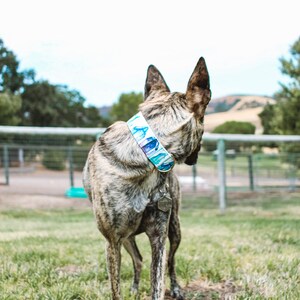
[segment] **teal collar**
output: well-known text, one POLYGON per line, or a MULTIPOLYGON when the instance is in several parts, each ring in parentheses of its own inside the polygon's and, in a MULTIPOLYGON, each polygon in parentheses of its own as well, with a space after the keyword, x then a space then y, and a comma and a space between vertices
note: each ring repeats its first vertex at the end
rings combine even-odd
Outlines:
POLYGON ((173 156, 167 151, 159 141, 151 128, 144 117, 141 112, 140 112, 135 115, 129 120, 127 122, 128 127, 139 146, 143 151, 152 164, 161 172, 166 172, 170 171, 173 167, 175 163, 173 156))

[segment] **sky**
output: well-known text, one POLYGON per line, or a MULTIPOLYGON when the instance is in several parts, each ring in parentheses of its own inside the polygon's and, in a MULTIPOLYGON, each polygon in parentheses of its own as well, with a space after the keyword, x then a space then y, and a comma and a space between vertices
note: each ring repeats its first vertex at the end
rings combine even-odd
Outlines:
POLYGON ((86 99, 87 104, 98 106, 110 105, 116 102, 121 93, 143 92, 147 66, 153 63, 160 71, 172 91, 185 92, 188 80, 199 58, 204 56, 209 71, 213 98, 234 94, 250 94, 270 96, 279 89, 279 82, 286 81, 280 71, 279 57, 288 56, 290 47, 300 35, 300 22, 299 18, 300 0, 271 1, 267 0, 213 0, 207 1, 186 0, 182 1, 158 0, 147 1, 141 0, 108 0, 71 0, 0 0, 0 35, 5 45, 17 55, 21 70, 32 68, 36 71, 36 79, 44 79, 54 84, 66 84, 69 88, 78 90, 86 99))

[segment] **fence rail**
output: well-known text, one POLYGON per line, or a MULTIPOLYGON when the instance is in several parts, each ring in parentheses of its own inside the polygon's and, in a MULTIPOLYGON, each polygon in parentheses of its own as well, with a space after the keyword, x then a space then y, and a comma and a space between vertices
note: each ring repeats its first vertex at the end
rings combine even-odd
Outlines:
MULTIPOLYGON (((96 136, 100 135, 104 132, 106 128, 82 128, 76 127, 72 128, 60 127, 41 127, 19 126, 0 126, 0 133, 9 134, 18 134, 41 135, 66 135, 64 136, 73 135, 85 135, 96 136)), ((245 142, 251 143, 254 142, 300 142, 300 135, 256 135, 230 134, 224 134, 204 133, 203 138, 204 141, 215 141, 222 140, 226 141, 245 142)))
MULTIPOLYGON (((261 151, 259 147, 268 146, 275 143, 278 147, 282 144, 292 146, 300 144, 300 135, 289 136, 273 135, 266 135, 214 134, 204 133, 203 138, 204 147, 206 151, 201 153, 198 165, 188 170, 186 166, 179 166, 175 169, 183 181, 187 182, 187 176, 192 178, 191 185, 194 191, 200 186, 201 179, 197 174, 201 173, 201 177, 206 176, 206 181, 217 189, 219 195, 220 211, 224 211, 226 207, 226 197, 228 189, 236 189, 247 186, 249 190, 257 190, 266 187, 287 188, 291 190, 299 187, 299 174, 300 154, 294 153, 280 153, 266 154, 261 151), (231 149, 236 147, 236 151, 231 149)), ((52 168, 59 168, 68 170, 70 186, 75 186, 75 173, 82 168, 92 141, 104 132, 105 128, 60 128, 0 126, 0 154, 2 158, 0 166, 3 170, 6 185, 10 184, 10 174, 14 169, 14 163, 23 168, 30 166, 52 168), (82 137, 90 137, 86 141, 82 137), (51 139, 46 138, 51 135, 51 139)))

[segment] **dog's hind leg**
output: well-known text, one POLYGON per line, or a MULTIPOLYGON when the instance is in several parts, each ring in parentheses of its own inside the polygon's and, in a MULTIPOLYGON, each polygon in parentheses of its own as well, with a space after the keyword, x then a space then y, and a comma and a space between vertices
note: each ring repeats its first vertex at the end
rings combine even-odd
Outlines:
POLYGON ((107 241, 106 248, 107 264, 109 277, 111 285, 112 296, 112 300, 122 300, 120 286, 120 275, 121 253, 121 242, 119 241, 117 242, 107 241))
POLYGON ((183 300, 184 296, 179 285, 177 281, 175 265, 175 254, 179 246, 181 239, 181 235, 180 224, 178 216, 173 210, 170 218, 169 229, 168 235, 170 243, 170 247, 168 259, 168 268, 170 279, 170 292, 172 297, 178 300, 183 300))
POLYGON ((123 241, 123 244, 125 248, 130 255, 132 259, 134 268, 134 277, 131 289, 132 294, 137 294, 139 285, 140 278, 140 274, 142 269, 142 261, 143 259, 136 244, 135 237, 133 236, 123 241))
POLYGON ((166 212, 158 210, 153 211, 151 215, 147 221, 147 225, 145 227, 146 233, 149 238, 151 246, 152 252, 151 275, 151 280, 152 300, 160 300, 164 299, 164 280, 166 257, 166 243, 168 228, 168 224, 170 213, 170 211, 166 212))

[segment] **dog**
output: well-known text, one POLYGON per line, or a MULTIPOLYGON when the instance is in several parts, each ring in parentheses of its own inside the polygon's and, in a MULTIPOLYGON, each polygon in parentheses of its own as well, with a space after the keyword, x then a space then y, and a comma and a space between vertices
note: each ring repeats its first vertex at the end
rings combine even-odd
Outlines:
MULTIPOLYGON (((180 189, 178 181, 173 171, 161 172, 146 155, 138 144, 129 128, 128 123, 118 121, 109 127, 91 148, 83 173, 83 183, 92 205, 98 228, 106 240, 107 269, 111 286, 112 300, 121 300, 120 279, 121 250, 122 244, 132 258, 134 270, 132 292, 137 293, 139 284, 142 265, 142 258, 135 240, 136 235, 145 232, 149 238, 152 252, 151 273, 151 300, 160 300, 164 298, 164 275, 167 262, 170 279, 170 292, 172 297, 179 300, 184 299, 184 294, 177 281, 175 267, 175 253, 180 243, 181 237, 180 225, 178 213, 180 202, 180 189), (166 241, 168 237, 170 244, 168 258, 166 258, 166 241)), ((154 133, 158 141, 177 163, 196 164, 204 128, 203 121, 206 107, 211 98, 209 75, 204 58, 201 56, 188 82, 186 93, 171 92, 159 70, 153 65, 148 66, 144 97, 144 102, 140 105, 139 110, 154 133)))

